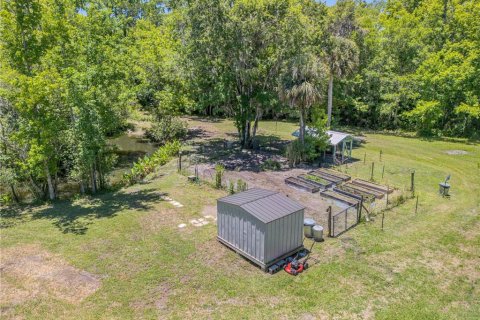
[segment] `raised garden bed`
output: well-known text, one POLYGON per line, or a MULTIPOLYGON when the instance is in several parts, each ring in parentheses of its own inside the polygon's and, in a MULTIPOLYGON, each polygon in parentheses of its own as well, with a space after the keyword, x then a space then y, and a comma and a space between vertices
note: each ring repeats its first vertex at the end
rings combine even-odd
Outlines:
POLYGON ((327 190, 321 192, 320 195, 331 199, 345 203, 351 206, 351 205, 355 205, 359 203, 359 201, 357 198, 345 195, 334 191, 327 190))
POLYGON ((364 187, 356 184, 350 183, 346 183, 341 186, 341 187, 345 188, 345 190, 361 195, 368 196, 372 196, 378 199, 380 199, 384 197, 385 193, 375 190, 364 187))
POLYGON ((318 192, 321 189, 316 185, 314 184, 295 177, 290 177, 285 179, 285 183, 292 186, 303 189, 312 193, 318 192))
POLYGON ((299 176, 298 177, 298 178, 309 183, 316 185, 322 189, 326 189, 331 187, 333 184, 333 182, 324 179, 319 177, 308 174, 303 174, 299 176))
POLYGON ((345 174, 338 171, 333 170, 324 168, 319 169, 315 170, 317 172, 323 173, 327 175, 332 176, 335 178, 341 179, 343 181, 347 181, 351 179, 351 177, 350 176, 345 174))
POLYGON ((341 185, 334 188, 332 189, 336 192, 343 194, 347 196, 353 197, 359 200, 363 199, 364 202, 372 202, 376 199, 374 195, 359 191, 359 190, 343 185, 341 185))
POLYGON ((338 184, 343 182, 343 180, 333 176, 325 174, 321 172, 315 171, 311 171, 307 174, 318 177, 331 182, 334 184, 338 184))
POLYGON ((393 191, 393 189, 383 185, 378 184, 368 181, 361 179, 356 179, 352 181, 353 184, 361 186, 369 189, 376 190, 380 192, 387 193, 392 193, 393 191))

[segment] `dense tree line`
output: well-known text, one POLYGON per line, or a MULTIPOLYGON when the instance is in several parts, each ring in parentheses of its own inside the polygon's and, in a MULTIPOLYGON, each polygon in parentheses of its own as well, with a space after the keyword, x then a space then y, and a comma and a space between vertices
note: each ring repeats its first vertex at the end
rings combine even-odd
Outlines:
POLYGON ((415 130, 421 134, 478 137, 480 128, 480 3, 475 0, 387 0, 368 4, 362 1, 340 0, 332 8, 314 0, 172 0, 168 1, 122 0, 3 0, 0 10, 0 183, 15 196, 16 184, 27 185, 37 198, 55 198, 59 179, 77 180, 82 190, 94 192, 105 185, 105 178, 115 159, 106 139, 124 128, 133 108, 144 108, 160 119, 186 113, 229 116, 234 119, 243 147, 254 147, 260 118, 298 118, 300 125, 300 139, 303 144, 305 124, 349 125, 377 129, 396 129, 415 130))

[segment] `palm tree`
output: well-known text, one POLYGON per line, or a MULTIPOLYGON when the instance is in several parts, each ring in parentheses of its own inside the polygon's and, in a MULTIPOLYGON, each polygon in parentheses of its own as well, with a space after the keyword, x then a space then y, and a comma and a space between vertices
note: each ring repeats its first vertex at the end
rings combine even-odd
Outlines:
POLYGON ((283 77, 279 92, 280 94, 280 98, 291 107, 299 109, 300 119, 299 138, 303 146, 304 143, 306 122, 306 113, 309 108, 320 99, 321 95, 320 90, 318 90, 318 81, 322 74, 322 70, 320 60, 314 56, 309 54, 302 54, 296 56, 288 62, 283 77))
POLYGON ((355 68, 358 64, 359 54, 357 45, 352 41, 346 38, 339 36, 332 36, 329 40, 326 48, 325 63, 328 73, 329 82, 328 83, 328 103, 327 107, 328 113, 327 127, 331 127, 331 123, 333 104, 333 82, 335 77, 340 78, 345 77, 352 73, 355 68))

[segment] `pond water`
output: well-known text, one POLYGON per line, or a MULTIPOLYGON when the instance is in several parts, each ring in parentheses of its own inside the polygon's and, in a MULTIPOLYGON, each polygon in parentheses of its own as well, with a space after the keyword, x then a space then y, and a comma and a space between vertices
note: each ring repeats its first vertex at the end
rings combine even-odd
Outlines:
POLYGON ((134 136, 128 134, 124 134, 109 140, 109 144, 115 145, 120 153, 137 153, 150 154, 154 152, 157 148, 154 144, 149 142, 149 140, 135 136, 134 136))
POLYGON ((116 147, 116 153, 118 156, 118 162, 113 171, 109 175, 109 182, 114 183, 119 182, 122 178, 123 173, 129 170, 134 162, 143 156, 152 154, 158 147, 153 143, 149 142, 149 140, 136 136, 127 134, 123 134, 115 138, 109 139, 109 144, 116 147))

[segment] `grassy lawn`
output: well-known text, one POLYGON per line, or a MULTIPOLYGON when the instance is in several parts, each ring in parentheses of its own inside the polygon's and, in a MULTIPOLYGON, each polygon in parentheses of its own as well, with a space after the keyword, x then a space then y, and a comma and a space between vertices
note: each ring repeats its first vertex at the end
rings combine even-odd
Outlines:
MULTIPOLYGON (((327 240, 314 248, 313 266, 302 275, 294 277, 282 272, 272 276, 264 273, 215 241, 216 228, 213 222, 200 228, 189 225, 189 220, 202 217, 203 209, 215 204, 215 199, 226 193, 204 185, 190 185, 185 177, 176 173, 174 162, 160 169, 158 176, 149 182, 95 197, 64 201, 38 207, 2 210, 1 228, 2 268, 9 252, 22 252, 26 247, 45 251, 77 269, 90 273, 100 280, 100 286, 94 293, 80 301, 67 301, 56 291, 55 282, 39 288, 20 272, 2 275, 2 286, 8 285, 10 292, 18 293, 16 299, 8 298, 3 289, 1 305, 3 318, 87 319, 102 318, 177 318, 262 319, 289 318, 312 319, 322 318, 355 319, 371 318, 386 319, 474 319, 480 318, 480 149, 478 145, 455 142, 429 141, 385 135, 367 134, 367 143, 354 150, 353 156, 361 161, 339 169, 352 175, 366 179, 370 178, 371 162, 375 161, 374 177, 378 182, 403 188, 408 186, 411 170, 415 170, 416 188, 419 199, 419 210, 415 215, 415 200, 409 200, 404 204, 385 213, 385 228, 381 230, 379 217, 368 223, 363 223, 339 238, 327 240), (438 185, 448 174, 452 175, 451 199, 438 196, 438 185), (160 198, 161 192, 184 205, 178 209, 160 198), (464 155, 447 155, 446 150, 463 150, 469 153, 464 155), (381 175, 383 164, 386 170, 382 180, 381 175), (182 223, 188 225, 180 230, 177 226, 182 223), (379 150, 384 154, 379 162, 379 150), (366 165, 362 161, 366 152, 366 165)), ((261 122, 259 134, 277 136, 281 139, 289 139, 297 124, 261 122)), ((224 134, 234 132, 231 121, 205 122, 190 119, 190 126, 198 122, 224 134)))

